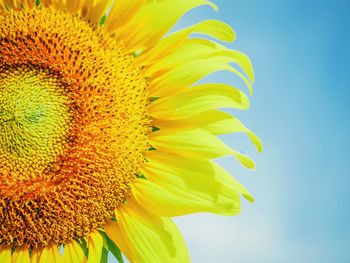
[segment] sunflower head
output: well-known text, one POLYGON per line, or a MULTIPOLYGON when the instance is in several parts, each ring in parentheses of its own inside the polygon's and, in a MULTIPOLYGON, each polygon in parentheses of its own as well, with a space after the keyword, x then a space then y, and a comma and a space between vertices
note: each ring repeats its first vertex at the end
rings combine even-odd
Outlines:
POLYGON ((49 245, 51 241, 60 245, 70 240, 87 236, 92 231, 100 228, 113 217, 113 211, 124 200, 132 182, 138 173, 146 151, 149 147, 147 140, 150 128, 147 110, 149 99, 146 82, 133 62, 132 57, 126 53, 120 42, 112 39, 103 29, 67 12, 41 6, 40 8, 13 10, 3 13, 0 17, 0 29, 2 33, 0 55, 0 117, 0 142, 1 188, 3 195, 0 213, 4 217, 0 232, 1 242, 12 247, 27 245, 32 248, 49 245), (17 216, 13 218, 6 216, 6 212, 17 216))
POLYGON ((182 15, 194 7, 208 5, 216 8, 211 2, 203 0, 160 1, 126 0, 113 1, 13 0, 0 0, 0 249, 0 262, 50 262, 64 260, 68 262, 99 262, 108 250, 117 251, 117 245, 130 260, 138 262, 187 262, 189 258, 181 237, 169 217, 196 212, 208 211, 219 214, 236 214, 239 210, 239 194, 253 201, 248 191, 211 160, 224 155, 232 155, 249 168, 254 168, 254 163, 246 156, 228 147, 215 136, 224 133, 245 132, 260 151, 260 140, 236 118, 216 109, 224 107, 246 109, 250 106, 247 96, 238 89, 222 83, 195 84, 203 77, 215 71, 226 70, 238 75, 250 90, 254 77, 250 61, 244 54, 227 48, 211 40, 191 38, 191 33, 199 33, 226 41, 234 40, 234 33, 228 25, 216 20, 208 20, 163 37, 182 15), (58 251, 64 245, 63 257, 58 251), (232 67, 230 63, 236 63, 240 69, 232 67))

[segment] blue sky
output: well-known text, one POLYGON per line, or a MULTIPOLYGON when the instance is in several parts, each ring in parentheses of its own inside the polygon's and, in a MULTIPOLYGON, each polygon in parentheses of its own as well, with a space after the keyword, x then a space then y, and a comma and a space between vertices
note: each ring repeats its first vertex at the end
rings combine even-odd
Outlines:
MULTIPOLYGON (((350 173, 347 166, 350 162, 350 124, 348 116, 350 112, 350 90, 347 80, 350 73, 349 67, 346 63, 350 61, 349 15, 350 1, 309 1, 295 0, 291 1, 271 0, 259 1, 215 0, 221 11, 214 13, 208 8, 199 9, 187 16, 183 22, 197 21, 202 17, 220 18, 234 27, 238 39, 228 47, 243 51, 251 57, 255 68, 256 78, 254 95, 251 99, 251 110, 236 115, 262 138, 265 148, 263 155, 257 154, 244 136, 225 136, 224 140, 232 146, 253 156, 257 164, 256 172, 246 171, 230 158, 225 158, 219 161, 252 191, 257 201, 252 205, 243 201, 242 213, 236 217, 220 217, 212 215, 193 215, 176 219, 187 241, 193 262, 236 262, 240 263, 307 262, 350 262, 350 252, 348 248, 350 244, 350 203, 350 173)), ((220 73, 207 78, 213 80, 235 82, 228 74, 220 73)))
MULTIPOLYGON (((206 18, 218 18, 232 25, 237 34, 237 40, 228 46, 246 53, 252 58, 256 74, 255 91, 251 101, 251 110, 241 113, 231 111, 261 137, 265 147, 263 155, 257 154, 245 136, 223 136, 224 140, 231 146, 250 155, 256 160, 257 170, 253 172, 244 170, 231 157, 218 160, 255 195, 256 202, 252 205, 243 200, 241 215, 234 217, 222 217, 206 214, 191 215, 175 219, 187 242, 193 262, 279 263, 310 262, 324 263, 328 262, 343 263, 350 262, 350 229, 349 225, 350 219, 350 173, 348 169, 350 162, 350 117, 350 91, 348 83, 350 54, 350 15, 350 2, 338 0, 329 1, 281 0, 250 1, 246 0, 214 0, 221 10, 217 13, 205 7, 197 9, 185 16, 180 25, 188 25, 206 18)), ((224 73, 211 75, 206 79, 236 84, 237 80, 224 73)))

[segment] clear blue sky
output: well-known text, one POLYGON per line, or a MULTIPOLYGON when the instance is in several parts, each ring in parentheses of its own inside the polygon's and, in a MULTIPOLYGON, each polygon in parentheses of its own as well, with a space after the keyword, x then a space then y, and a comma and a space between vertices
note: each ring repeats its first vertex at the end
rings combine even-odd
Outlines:
MULTIPOLYGON (((289 0, 214 0, 221 10, 217 13, 205 7, 192 12, 183 19, 182 25, 187 25, 205 18, 218 18, 232 25, 237 34, 237 40, 230 47, 244 52, 250 56, 255 67, 256 78, 254 95, 251 99, 251 110, 236 115, 261 137, 265 147, 263 155, 257 155, 245 136, 225 136, 224 140, 233 147, 250 155, 256 160, 257 168, 255 172, 246 171, 230 158, 224 158, 219 161, 255 194, 256 202, 252 205, 244 201, 241 214, 235 217, 222 217, 204 214, 186 216, 175 219, 185 236, 194 263, 218 262, 223 263, 293 263, 297 262, 326 263, 350 263, 350 172, 348 168, 350 161, 350 91, 348 81, 350 72, 348 64, 350 60, 350 2, 345 0, 321 1, 289 0)), ((238 82, 226 73, 212 75, 208 80, 226 81, 230 83, 238 82)))

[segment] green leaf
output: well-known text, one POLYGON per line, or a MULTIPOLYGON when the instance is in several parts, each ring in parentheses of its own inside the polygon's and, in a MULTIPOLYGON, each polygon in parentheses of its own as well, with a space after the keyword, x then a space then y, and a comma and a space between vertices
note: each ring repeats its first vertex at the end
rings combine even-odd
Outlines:
POLYGON ((41 4, 41 0, 35 0, 35 5, 38 6, 41 4))
POLYGON ((84 238, 82 239, 76 239, 77 243, 79 244, 83 251, 85 256, 88 257, 88 248, 86 240, 84 238))
POLYGON ((106 263, 104 262, 106 261, 102 261, 104 256, 104 250, 106 250, 107 252, 107 260, 106 262, 108 262, 108 252, 109 250, 111 252, 118 261, 120 263, 124 263, 124 261, 120 250, 114 243, 106 234, 105 232, 100 231, 101 236, 102 235, 104 243, 103 248, 101 260, 101 263, 106 263))
POLYGON ((143 50, 136 50, 138 51, 134 51, 132 54, 135 58, 141 55, 142 51, 143 50))
POLYGON ((99 21, 99 26, 101 26, 105 23, 106 19, 106 15, 104 15, 99 21))
POLYGON ((156 127, 153 126, 152 128, 152 132, 155 132, 160 130, 160 128, 156 127))
POLYGON ((159 99, 161 97, 150 97, 149 101, 150 99, 150 102, 153 102, 159 99))
POLYGON ((103 246, 101 257, 100 263, 108 263, 108 250, 104 247, 103 246))
POLYGON ((113 241, 109 239, 107 235, 106 236, 106 237, 108 245, 108 249, 114 256, 118 261, 120 263, 124 263, 124 261, 122 257, 122 255, 119 248, 115 245, 113 241))
POLYGON ((137 174, 136 177, 140 179, 144 179, 147 180, 147 178, 143 175, 141 174, 137 174))

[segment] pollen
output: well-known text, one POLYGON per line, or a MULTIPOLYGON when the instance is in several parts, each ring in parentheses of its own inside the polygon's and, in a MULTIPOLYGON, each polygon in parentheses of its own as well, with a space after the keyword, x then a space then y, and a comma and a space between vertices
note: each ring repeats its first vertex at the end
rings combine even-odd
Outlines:
POLYGON ((151 129, 148 111, 149 98, 147 84, 132 56, 126 53, 121 42, 108 35, 103 29, 84 20, 78 16, 72 16, 62 11, 47 9, 42 7, 31 10, 7 11, 0 16, 0 220, 0 243, 12 247, 25 245, 31 248, 42 247, 52 243, 59 245, 71 240, 88 236, 92 231, 100 228, 113 218, 114 211, 126 198, 144 160, 144 155, 149 147, 148 139, 151 129))

